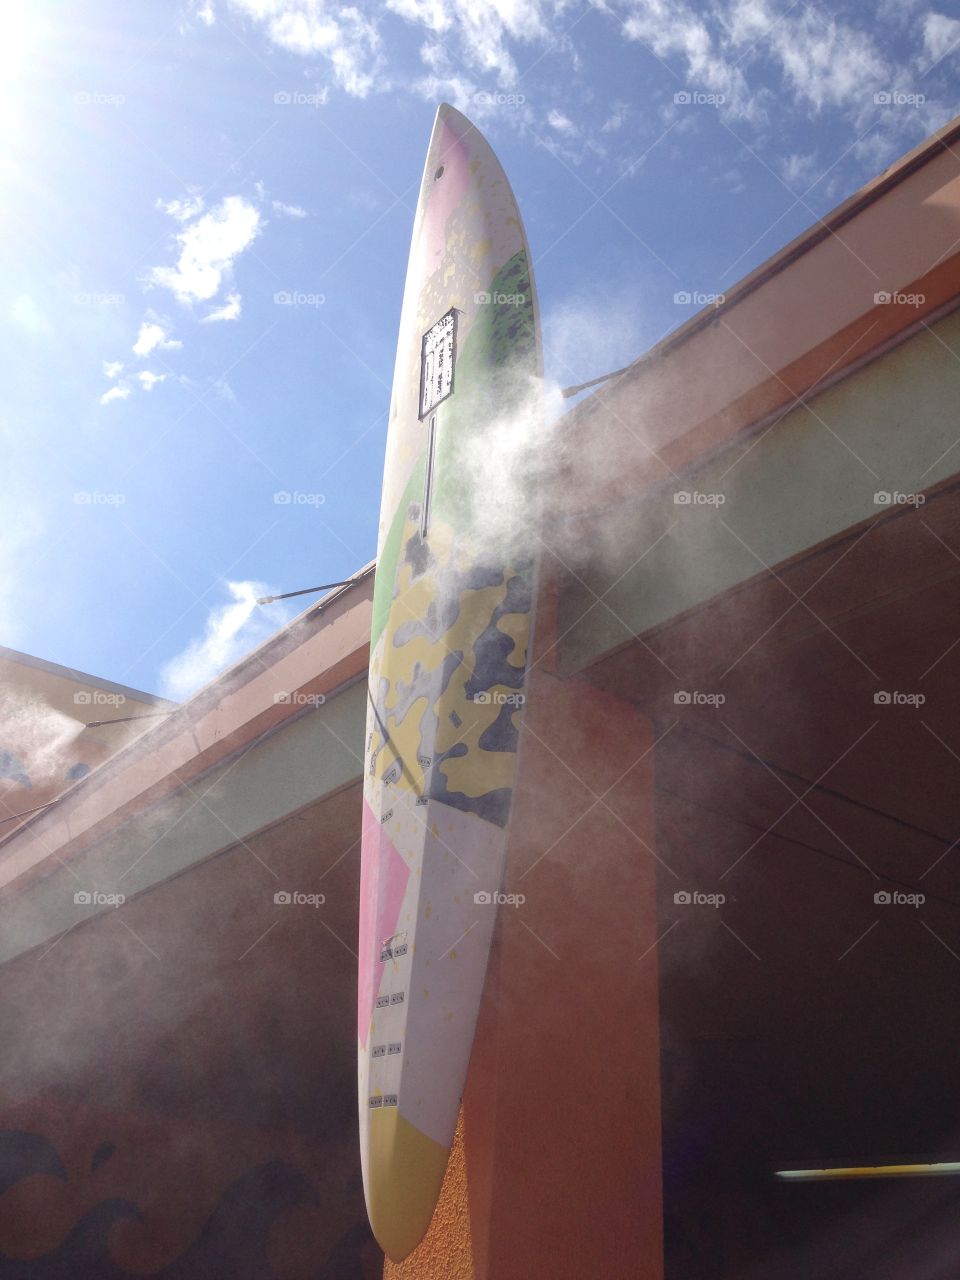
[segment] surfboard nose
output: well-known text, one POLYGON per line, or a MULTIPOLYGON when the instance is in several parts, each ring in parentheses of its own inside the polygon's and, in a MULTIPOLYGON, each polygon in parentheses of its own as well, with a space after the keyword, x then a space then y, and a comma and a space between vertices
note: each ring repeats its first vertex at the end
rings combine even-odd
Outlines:
POLYGON ((448 1158, 447 1149, 424 1134, 401 1115, 396 1107, 373 1110, 370 1115, 369 1144, 364 1179, 368 1216, 375 1236, 384 1253, 397 1263, 409 1255, 427 1232, 440 1191, 448 1158))

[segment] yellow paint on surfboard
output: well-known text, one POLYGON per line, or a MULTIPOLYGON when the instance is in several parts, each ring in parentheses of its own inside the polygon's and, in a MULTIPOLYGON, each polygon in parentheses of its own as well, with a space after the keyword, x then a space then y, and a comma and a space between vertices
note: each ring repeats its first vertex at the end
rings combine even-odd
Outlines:
POLYGON ((426 1136, 400 1114, 396 1107, 381 1107, 371 1111, 367 1171, 368 1210, 373 1231, 384 1253, 394 1261, 400 1261, 409 1254, 426 1232, 438 1197, 446 1166, 448 1153, 445 1147, 426 1136))

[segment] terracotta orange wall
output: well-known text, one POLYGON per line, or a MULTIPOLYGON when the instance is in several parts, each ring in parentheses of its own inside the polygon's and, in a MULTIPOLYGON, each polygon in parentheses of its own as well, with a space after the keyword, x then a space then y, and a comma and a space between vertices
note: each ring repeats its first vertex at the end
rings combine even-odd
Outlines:
POLYGON ((659 1280, 663 1275, 658 1010, 651 726, 631 705, 607 694, 535 671, 528 692, 506 890, 527 897, 521 907, 502 906, 455 1146, 431 1230, 416 1251, 401 1264, 385 1263, 384 1278, 398 1280, 556 1280, 577 1275, 659 1280))

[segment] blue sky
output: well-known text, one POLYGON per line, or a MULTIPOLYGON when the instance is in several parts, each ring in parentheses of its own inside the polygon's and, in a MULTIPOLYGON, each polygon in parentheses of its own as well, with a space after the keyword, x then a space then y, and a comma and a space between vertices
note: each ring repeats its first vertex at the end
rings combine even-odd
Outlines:
POLYGON ((310 0, 36 0, 3 17, 0 94, 5 141, 0 156, 0 335, 3 535, 0 541, 0 644, 180 699, 302 608, 251 609, 252 595, 342 578, 374 556, 387 407, 413 207, 435 106, 448 99, 478 122, 501 157, 519 199, 533 253, 542 308, 547 376, 561 385, 576 384, 635 358, 692 313, 674 294, 721 292, 955 113, 960 24, 946 6, 908 0, 844 6, 750 0, 551 3, 547 0, 402 0, 358 8, 310 0))

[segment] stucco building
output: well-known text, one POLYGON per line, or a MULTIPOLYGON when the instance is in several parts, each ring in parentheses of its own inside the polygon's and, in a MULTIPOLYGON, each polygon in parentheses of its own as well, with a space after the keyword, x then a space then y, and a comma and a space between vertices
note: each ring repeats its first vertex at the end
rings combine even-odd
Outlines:
POLYGON ((369 565, 172 714, 163 717, 0 843, 0 1253, 21 1260, 18 1276, 441 1277, 487 1279, 941 1277, 959 1245, 949 1177, 796 1179, 796 1171, 960 1160, 960 884, 956 845, 960 824, 960 122, 952 123, 896 164, 560 420, 543 500, 540 594, 506 887, 524 902, 501 910, 454 1154, 430 1235, 402 1265, 385 1264, 366 1228, 355 1129, 355 985, 361 773, 373 573, 369 565))

